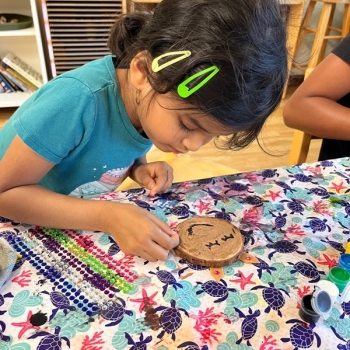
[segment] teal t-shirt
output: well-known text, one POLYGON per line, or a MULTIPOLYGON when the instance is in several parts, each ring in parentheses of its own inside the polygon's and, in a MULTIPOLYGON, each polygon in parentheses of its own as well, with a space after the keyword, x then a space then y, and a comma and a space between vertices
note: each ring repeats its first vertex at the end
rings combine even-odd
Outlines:
POLYGON ((32 95, 14 114, 0 131, 0 158, 2 158, 14 137, 18 135, 26 145, 42 157, 55 164, 41 181, 41 185, 58 193, 75 195, 81 197, 91 197, 96 196, 104 192, 114 190, 127 176, 130 168, 136 159, 147 153, 152 145, 151 141, 139 134, 132 124, 126 112, 124 104, 120 94, 113 61, 113 56, 107 56, 102 59, 90 62, 79 68, 63 74, 47 83, 32 95))

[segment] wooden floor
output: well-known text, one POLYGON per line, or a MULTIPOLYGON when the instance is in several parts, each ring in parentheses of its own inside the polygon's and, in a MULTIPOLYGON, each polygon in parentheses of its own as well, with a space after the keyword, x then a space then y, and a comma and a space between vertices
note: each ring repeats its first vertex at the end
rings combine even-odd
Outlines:
MULTIPOLYGON (((212 143, 206 145, 196 152, 182 156, 178 156, 165 154, 156 149, 152 149, 149 155, 149 161, 161 159, 167 161, 173 166, 175 177, 174 182, 182 181, 188 179, 196 179, 233 173, 270 168, 274 168, 287 165, 288 156, 294 131, 284 125, 282 117, 282 110, 290 94, 294 91, 295 87, 289 87, 286 98, 282 102, 280 106, 268 120, 260 136, 260 142, 264 150, 262 150, 256 141, 252 145, 245 149, 237 152, 221 151, 215 148, 212 143)), ((317 160, 320 146, 320 140, 313 140, 307 161, 312 162, 317 160)), ((4 108, 0 110, 0 128, 14 111, 14 109, 8 108, 4 108)), ((126 187, 130 187, 129 183, 126 187)))

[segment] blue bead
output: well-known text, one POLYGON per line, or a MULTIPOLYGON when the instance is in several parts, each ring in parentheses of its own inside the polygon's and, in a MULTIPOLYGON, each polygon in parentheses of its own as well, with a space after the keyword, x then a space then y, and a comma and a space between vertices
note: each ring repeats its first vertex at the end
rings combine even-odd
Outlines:
POLYGON ((85 306, 83 308, 82 306, 82 311, 85 312, 89 309, 85 306))
POLYGON ((78 304, 79 302, 79 300, 78 299, 74 299, 73 302, 74 304, 78 304))
POLYGON ((80 302, 80 304, 79 302, 77 306, 80 308, 81 308, 83 307, 83 303, 80 302))
POLYGON ((73 287, 71 290, 73 292, 77 291, 75 290, 77 289, 73 287))
POLYGON ((86 313, 87 316, 91 316, 93 312, 89 310, 86 312, 86 313))
POLYGON ((81 294, 79 297, 79 300, 83 300, 84 298, 83 294, 82 296, 81 294))
POLYGON ((72 294, 70 297, 69 295, 69 300, 73 301, 75 298, 72 294))

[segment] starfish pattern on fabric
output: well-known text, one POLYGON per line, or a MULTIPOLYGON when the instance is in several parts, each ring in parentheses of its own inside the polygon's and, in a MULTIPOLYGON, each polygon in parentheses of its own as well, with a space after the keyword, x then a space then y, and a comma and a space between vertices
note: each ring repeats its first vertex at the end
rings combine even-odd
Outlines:
POLYGON ((199 205, 195 204, 193 206, 199 209, 199 213, 202 214, 203 211, 206 210, 210 209, 210 202, 206 203, 203 203, 200 199, 199 202, 200 204, 199 205))
POLYGON ((329 189, 334 189, 337 193, 341 193, 339 192, 343 189, 346 189, 347 187, 348 186, 343 186, 343 182, 339 183, 341 184, 336 184, 333 182, 330 183, 334 186, 333 187, 329 187, 329 189))
POLYGON ((11 324, 14 326, 23 328, 19 331, 18 335, 18 339, 20 339, 27 330, 32 329, 38 330, 41 328, 38 326, 34 326, 30 323, 30 319, 32 315, 32 311, 29 311, 27 317, 26 321, 22 322, 14 323, 11 324))
POLYGON ((322 265, 326 265, 330 270, 333 267, 338 265, 337 261, 335 259, 331 259, 328 255, 324 254, 323 255, 324 259, 325 257, 325 261, 320 261, 319 259, 318 264, 322 265))
POLYGON ((230 282, 240 283, 240 287, 243 291, 244 290, 246 285, 249 284, 256 284, 255 282, 251 281, 252 276, 253 278, 254 273, 252 273, 246 277, 239 269, 238 272, 240 276, 240 279, 230 280, 230 282))
POLYGON ((265 194, 265 197, 271 197, 271 198, 274 202, 277 197, 281 197, 280 192, 281 194, 281 191, 275 192, 274 192, 270 190, 268 191, 269 193, 269 195, 265 194))
POLYGON ((153 299, 158 293, 158 291, 154 293, 150 296, 148 296, 146 290, 144 289, 142 289, 142 298, 130 299, 130 301, 137 302, 141 303, 140 304, 139 308, 139 312, 142 313, 146 306, 153 305, 157 305, 157 304, 153 299))

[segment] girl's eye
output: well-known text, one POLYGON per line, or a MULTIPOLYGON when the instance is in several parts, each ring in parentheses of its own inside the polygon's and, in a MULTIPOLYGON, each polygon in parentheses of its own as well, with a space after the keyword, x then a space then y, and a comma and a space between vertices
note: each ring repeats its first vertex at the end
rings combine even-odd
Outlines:
POLYGON ((183 131, 187 133, 190 133, 194 130, 189 128, 180 120, 179 123, 180 121, 180 127, 183 131))

